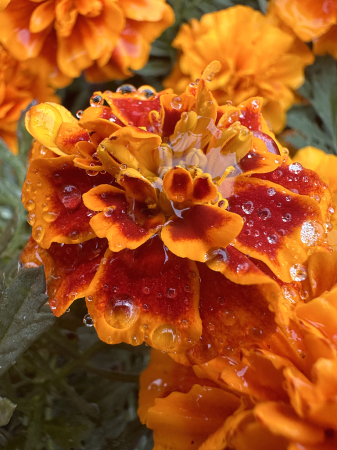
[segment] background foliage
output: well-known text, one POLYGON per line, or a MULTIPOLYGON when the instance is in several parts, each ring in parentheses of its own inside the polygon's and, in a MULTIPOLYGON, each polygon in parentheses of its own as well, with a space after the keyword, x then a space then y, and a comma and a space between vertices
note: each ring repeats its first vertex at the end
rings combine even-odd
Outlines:
MULTIPOLYGON (((41 269, 22 269, 18 263, 19 254, 30 236, 30 228, 26 221, 26 213, 21 203, 21 187, 24 180, 31 139, 25 129, 22 115, 18 128, 19 155, 14 158, 3 142, 0 142, 0 315, 0 448, 11 450, 134 450, 152 449, 152 436, 140 423, 137 417, 137 392, 139 375, 149 361, 149 350, 146 346, 134 347, 122 344, 110 346, 99 341, 93 328, 83 326, 83 319, 86 312, 83 300, 76 301, 67 314, 55 321, 46 303, 44 274, 41 269)), ((305 104, 296 105, 289 111, 287 128, 278 138, 293 151, 308 144, 318 147, 329 153, 337 153, 337 64, 331 57, 317 57, 314 65, 307 68, 306 81, 300 91, 305 104)), ((76 80, 68 87, 59 92, 63 104, 74 113, 86 107, 93 92, 97 90, 114 90, 122 83, 130 83, 138 87, 147 83, 158 90, 162 89, 162 80, 170 73, 176 57, 176 51, 171 44, 182 23, 194 18, 199 19, 203 14, 243 3, 265 12, 267 0, 248 0, 244 2, 235 0, 169 0, 176 14, 176 22, 153 44, 148 64, 127 81, 106 83, 102 85, 90 84, 82 77, 76 80)))

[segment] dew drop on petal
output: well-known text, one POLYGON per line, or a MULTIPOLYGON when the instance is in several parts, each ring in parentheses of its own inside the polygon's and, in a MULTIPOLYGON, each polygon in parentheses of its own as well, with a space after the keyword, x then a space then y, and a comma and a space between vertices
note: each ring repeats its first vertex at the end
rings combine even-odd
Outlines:
POLYGON ((269 188, 267 191, 268 195, 270 196, 274 196, 276 194, 276 190, 273 188, 269 188))
POLYGON ((166 296, 169 298, 175 298, 177 295, 176 289, 172 288, 168 288, 166 292, 166 296))
POLYGON ((43 219, 47 222, 51 223, 55 221, 57 218, 58 216, 59 215, 51 211, 46 210, 46 211, 43 212, 43 219))
POLYGON ((253 202, 249 201, 247 202, 242 204, 242 210, 247 214, 251 214, 254 210, 253 202))
POLYGON ((131 345, 135 346, 139 345, 139 341, 137 337, 138 336, 132 335, 130 339, 130 341, 131 345))
POLYGON ((269 235, 267 238, 268 242, 271 244, 276 244, 276 243, 278 240, 278 238, 276 234, 271 234, 273 235, 269 235))
POLYGON ((117 88, 116 92, 119 93, 123 94, 122 95, 135 93, 137 90, 133 85, 129 84, 124 84, 117 88))
POLYGON ((317 222, 313 221, 308 221, 303 223, 301 230, 300 237, 301 235, 301 241, 308 246, 313 246, 317 244, 318 240, 322 238, 324 234, 324 230, 322 226, 317 222))
POLYGON ((291 214, 289 213, 285 213, 282 217, 282 221, 285 222, 290 222, 292 218, 291 214))
POLYGON ((304 281, 307 277, 307 272, 305 268, 305 267, 300 264, 294 264, 290 269, 290 274, 291 278, 295 281, 304 281))
POLYGON ((134 303, 130 295, 128 294, 115 294, 110 300, 107 304, 104 311, 104 315, 105 319, 110 326, 114 328, 121 329, 129 328, 137 319, 139 314, 139 309, 134 303))
POLYGON ((104 216, 108 218, 113 216, 113 214, 115 209, 114 207, 110 207, 104 211, 104 216))
POLYGON ((101 106, 103 105, 104 101, 104 99, 99 95, 95 95, 90 98, 90 106, 94 107, 101 106))
POLYGON ((88 327, 92 327, 93 326, 95 322, 90 315, 91 314, 86 314, 83 319, 83 323, 88 327))
POLYGON ((265 220, 271 217, 271 213, 269 209, 267 208, 262 208, 257 211, 257 214, 260 219, 265 220))
POLYGON ((171 350, 178 344, 180 339, 177 331, 175 327, 169 324, 165 324, 160 326, 155 329, 152 335, 152 339, 153 345, 157 348, 162 351, 166 351, 171 350))
POLYGON ((40 226, 39 226, 35 228, 34 228, 32 232, 32 236, 34 240, 38 243, 41 242, 44 236, 45 232, 44 228, 40 226))
POLYGON ((28 211, 32 211, 35 207, 35 203, 34 200, 30 199, 26 204, 26 208, 28 211))
POLYGON ((289 166, 289 170, 294 173, 297 174, 301 172, 303 168, 301 164, 297 162, 294 163, 293 163, 289 166))
POLYGON ((81 118, 83 114, 83 110, 79 110, 78 112, 77 110, 76 116, 79 120, 81 118))
POLYGON ((60 200, 67 209, 71 209, 72 210, 77 208, 81 202, 81 193, 80 189, 76 186, 68 184, 68 185, 61 186, 58 191, 58 195, 60 200))
POLYGON ((182 101, 181 97, 177 96, 176 96, 172 98, 171 103, 172 108, 178 110, 182 107, 182 101))

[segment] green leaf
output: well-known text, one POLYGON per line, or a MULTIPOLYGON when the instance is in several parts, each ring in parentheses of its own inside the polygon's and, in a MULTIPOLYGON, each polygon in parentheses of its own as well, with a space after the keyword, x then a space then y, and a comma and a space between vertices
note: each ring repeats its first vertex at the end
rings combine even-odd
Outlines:
POLYGON ((55 319, 51 312, 40 312, 40 309, 48 297, 44 294, 46 289, 44 271, 43 267, 36 268, 22 269, 18 274, 13 283, 6 289, 0 289, 0 376, 10 367, 14 364, 16 359, 43 333, 54 323, 55 319))
POLYGON ((8 424, 12 416, 17 405, 16 405, 6 398, 0 397, 0 427, 8 424))

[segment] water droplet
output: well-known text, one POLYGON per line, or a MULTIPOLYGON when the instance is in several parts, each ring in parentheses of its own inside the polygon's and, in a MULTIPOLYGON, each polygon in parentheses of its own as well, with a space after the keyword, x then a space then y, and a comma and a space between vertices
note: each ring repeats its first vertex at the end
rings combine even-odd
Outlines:
POLYGON ((271 213, 269 209, 267 208, 263 208, 258 210, 257 214, 260 219, 265 220, 271 217, 271 213))
POLYGON ((70 232, 68 236, 71 240, 75 240, 79 239, 80 235, 80 232, 77 230, 72 231, 71 234, 70 232))
POLYGON ((282 221, 285 222, 290 222, 292 218, 291 214, 289 213, 285 213, 282 217, 282 221))
POLYGON ((133 335, 132 334, 130 341, 131 345, 135 346, 139 345, 139 342, 137 336, 133 335))
POLYGON ((88 327, 92 327, 93 326, 95 322, 90 315, 91 314, 86 314, 83 319, 83 323, 88 327))
POLYGON ((177 331, 175 327, 169 324, 165 324, 160 326, 155 329, 152 335, 152 339, 153 345, 157 348, 162 351, 166 351, 171 350, 178 344, 180 339, 177 331))
POLYGON ((330 206, 328 209, 328 210, 330 214, 334 214, 335 211, 333 207, 330 206))
POLYGON ((275 243, 279 240, 278 239, 277 235, 273 234, 271 236, 270 234, 267 238, 268 242, 271 244, 277 244, 275 243))
POLYGON ((300 293, 300 297, 302 300, 306 300, 309 298, 309 294, 308 291, 305 290, 301 290, 300 293))
POLYGON ((43 218, 45 221, 50 223, 55 221, 57 218, 58 216, 59 215, 53 212, 47 210, 43 212, 43 218))
POLYGON ((79 110, 78 112, 77 110, 76 116, 79 120, 81 118, 83 114, 83 110, 79 110))
POLYGON ((41 242, 44 236, 45 232, 44 228, 41 226, 37 226, 39 227, 33 228, 32 235, 33 239, 38 243, 41 242))
POLYGON ((320 196, 315 194, 316 195, 313 195, 314 200, 318 203, 320 203, 321 199, 320 196))
POLYGON ((294 264, 290 269, 290 274, 291 278, 295 281, 304 281, 307 277, 307 273, 305 267, 300 264, 294 264))
POLYGON ((172 108, 179 110, 180 109, 182 105, 182 101, 181 97, 177 96, 172 98, 171 103, 172 108))
POLYGON ((228 106, 232 106, 232 101, 229 100, 225 102, 225 105, 228 106))
POLYGON ((95 298, 91 295, 87 296, 86 300, 90 302, 94 300, 92 299, 95 298))
POLYGON ((147 295, 150 293, 150 288, 146 286, 142 288, 142 292, 147 295))
POLYGON ((186 292, 190 292, 190 288, 191 289, 189 285, 185 285, 184 290, 186 292))
POLYGON ((307 221, 302 224, 300 237, 301 235, 301 241, 308 246, 313 246, 317 244, 318 240, 322 238, 324 234, 324 230, 322 226, 322 225, 317 222, 313 221, 307 221))
POLYGON ((77 208, 81 202, 81 193, 80 189, 76 186, 68 184, 63 186, 59 188, 58 192, 58 196, 60 200, 67 209, 69 209, 73 210, 77 208))
POLYGON ((95 95, 90 98, 90 106, 94 107, 101 106, 104 104, 104 99, 99 95, 95 95))
POLYGON ((35 214, 31 213, 30 213, 27 218, 27 221, 32 227, 35 223, 35 214))
POLYGON ((104 216, 108 218, 113 216, 113 214, 115 210, 115 208, 114 207, 110 207, 104 211, 104 216))
POLYGON ((141 96, 142 97, 146 99, 150 99, 154 97, 156 93, 156 91, 150 86, 141 86, 138 90, 138 92, 141 96))
POLYGON ((137 91, 135 87, 133 85, 129 84, 124 84, 117 88, 116 92, 119 93, 123 94, 122 95, 135 93, 137 91))
POLYGON ((175 289, 173 288, 168 288, 166 292, 166 296, 169 298, 175 298, 177 295, 177 293, 175 289))
POLYGON ((297 162, 294 163, 293 163, 289 166, 289 170, 294 173, 297 174, 301 172, 303 168, 301 164, 297 162))
POLYGON ((273 188, 269 188, 267 191, 268 195, 270 196, 274 196, 276 194, 276 190, 273 188))
POLYGON ((35 207, 35 203, 34 200, 30 199, 26 204, 26 208, 28 211, 32 211, 35 207))
POLYGON ((115 294, 108 303, 105 308, 104 315, 105 319, 110 326, 114 328, 121 329, 128 328, 137 320, 139 313, 139 309, 134 303, 130 295, 128 294, 115 294))
POLYGON ((247 214, 251 214, 254 210, 253 202, 249 201, 247 202, 242 204, 242 210, 247 214))

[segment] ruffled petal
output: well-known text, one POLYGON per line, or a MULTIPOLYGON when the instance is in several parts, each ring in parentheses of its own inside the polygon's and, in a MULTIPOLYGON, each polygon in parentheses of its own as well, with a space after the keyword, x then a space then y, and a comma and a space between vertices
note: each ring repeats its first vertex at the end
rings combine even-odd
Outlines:
POLYGON ((219 247, 225 247, 240 233, 243 223, 241 217, 236 214, 233 214, 216 206, 202 205, 196 205, 180 217, 175 216, 170 219, 161 232, 161 237, 166 246, 176 255, 198 261, 204 262, 208 257, 209 252, 219 247))
POLYGON ((99 269, 89 289, 87 296, 87 308, 93 319, 99 338, 108 343, 115 343, 126 342, 137 346, 144 341, 153 347, 163 351, 174 352, 191 347, 193 341, 197 340, 201 333, 201 323, 198 310, 199 294, 199 280, 197 274, 197 269, 194 262, 175 256, 165 248, 157 237, 152 239, 134 251, 127 250, 117 253, 108 251, 102 261, 99 269))
POLYGON ((78 168, 73 165, 74 156, 63 156, 57 158, 33 160, 29 168, 26 180, 23 189, 23 195, 22 199, 25 207, 29 212, 28 220, 33 227, 32 235, 36 242, 43 248, 49 248, 52 242, 75 244, 83 242, 93 238, 95 234, 89 224, 90 218, 94 213, 86 208, 82 200, 82 195, 91 189, 95 184, 108 183, 114 184, 114 180, 110 174, 99 174, 95 176, 91 176, 84 170, 78 168))
MULTIPOLYGON (((130 249, 134 249, 140 246, 156 233, 161 226, 165 223, 165 218, 162 212, 157 209, 150 209, 144 199, 142 202, 128 198, 124 190, 108 185, 98 185, 83 196, 83 202, 89 208, 95 211, 104 211, 94 216, 90 221, 90 225, 98 237, 108 239, 110 250, 118 252, 126 248, 130 249)), ((135 189, 138 183, 133 183, 133 187, 129 182, 128 189, 135 189)), ((140 198, 144 193, 143 186, 141 186, 142 190, 138 195, 140 198)), ((138 185, 147 184, 141 181, 138 185)), ((148 190, 152 193, 151 189, 148 190)))
POLYGON ((191 199, 193 190, 193 181, 190 173, 185 169, 181 167, 174 167, 166 173, 163 182, 163 187, 169 199, 172 201, 180 203, 185 201, 191 199))
POLYGON ((44 265, 47 282, 47 294, 49 297, 49 304, 55 316, 60 317, 76 299, 85 297, 88 288, 99 266, 101 260, 107 248, 107 241, 96 238, 90 240, 85 243, 65 246, 61 244, 53 243, 48 250, 41 248, 31 237, 20 258, 26 267, 34 267, 44 265))

